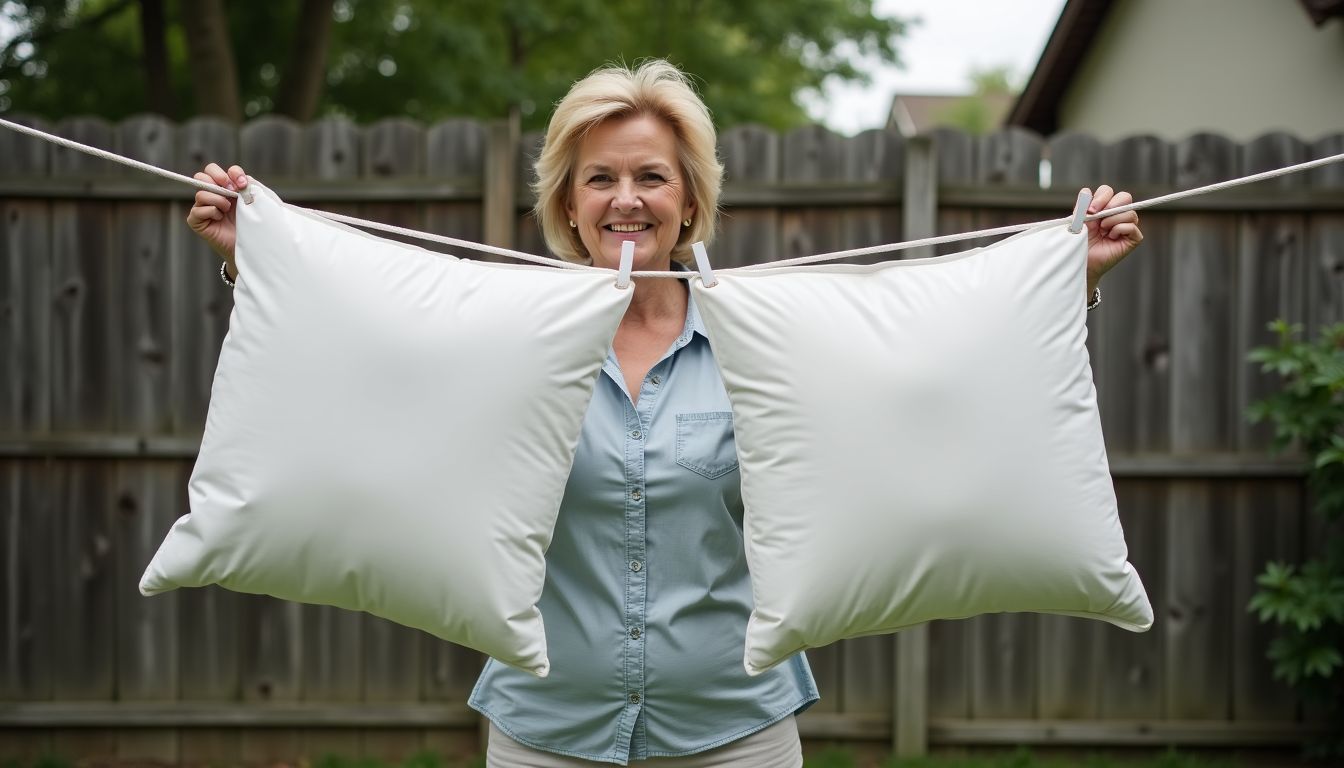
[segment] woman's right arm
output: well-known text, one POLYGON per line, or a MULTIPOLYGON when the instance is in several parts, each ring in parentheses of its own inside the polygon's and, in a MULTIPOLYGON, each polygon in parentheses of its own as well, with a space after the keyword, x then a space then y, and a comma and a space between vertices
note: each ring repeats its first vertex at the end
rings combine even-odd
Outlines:
MULTIPOLYGON (((230 279, 237 279, 237 270, 234 261, 234 249, 236 238, 236 217, 232 199, 211 191, 197 190, 194 203, 187 216, 187 225, 198 235, 203 238, 226 263, 230 279)), ((194 178, 233 190, 238 190, 247 186, 248 180, 242 168, 236 165, 230 167, 227 172, 215 163, 210 163, 203 171, 194 174, 194 178)))

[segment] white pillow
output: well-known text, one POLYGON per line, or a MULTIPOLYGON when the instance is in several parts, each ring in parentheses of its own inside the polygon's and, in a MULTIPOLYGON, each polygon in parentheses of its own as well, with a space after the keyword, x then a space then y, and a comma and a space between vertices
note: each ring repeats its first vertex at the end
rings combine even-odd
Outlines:
POLYGON ((1136 632, 1149 629, 1154 616, 1139 577, 1130 564, 1118 518, 1085 342, 1085 236, 1051 224, 981 249, 935 258, 862 266, 848 265, 721 271, 715 287, 692 283, 732 404, 744 499, 746 548, 756 604, 747 629, 745 668, 755 675, 800 650, 858 636, 890 632, 935 619, 1008 611, 1035 611, 1101 619, 1136 632))
POLYGON ((255 203, 238 206, 238 280, 230 328, 221 350, 201 450, 189 484, 191 512, 175 523, 140 581, 142 594, 216 583, 233 590, 362 610, 470 647, 542 676, 549 672, 542 618, 536 605, 544 583, 545 556, 594 382, 632 292, 615 288, 613 274, 470 262, 366 234, 293 207, 254 182, 255 203))

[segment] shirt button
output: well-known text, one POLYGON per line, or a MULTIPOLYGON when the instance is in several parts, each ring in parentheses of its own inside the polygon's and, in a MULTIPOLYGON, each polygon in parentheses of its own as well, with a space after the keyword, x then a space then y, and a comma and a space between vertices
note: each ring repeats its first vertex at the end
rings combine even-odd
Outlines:
POLYGON ((640 694, 636 692, 629 693, 629 701, 636 704, 640 702, 641 698, 640 694))
POLYGON ((651 383, 658 386, 661 382, 661 376, 656 375, 651 378, 651 383))
POLYGON ((632 572, 638 572, 642 570, 642 563, 637 560, 632 560, 629 566, 632 572))
POLYGON ((632 639, 639 639, 641 636, 641 630, 638 628, 631 629, 629 634, 632 639))
POLYGON ((631 498, 636 501, 639 501, 642 497, 642 492, 638 489, 634 489, 631 493, 631 498))
POLYGON ((631 437, 634 439, 639 439, 643 436, 640 430, 635 430, 631 432, 631 437))

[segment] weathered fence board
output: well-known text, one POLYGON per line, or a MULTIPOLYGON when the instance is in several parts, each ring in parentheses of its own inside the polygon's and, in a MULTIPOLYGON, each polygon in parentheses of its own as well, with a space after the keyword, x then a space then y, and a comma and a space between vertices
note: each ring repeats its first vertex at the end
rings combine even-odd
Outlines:
MULTIPOLYGON (((149 602, 139 594, 137 585, 145 564, 155 551, 163 532, 182 511, 178 504, 182 480, 171 463, 153 466, 118 462, 116 466, 118 487, 113 548, 116 553, 116 679, 118 699, 125 701, 150 700, 175 701, 178 697, 178 639, 177 608, 180 597, 174 593, 149 602)), ((179 753, 179 733, 172 728, 117 731, 117 755, 124 760, 175 761, 179 753)))
MULTIPOLYGON (((7 431, 42 432, 48 430, 50 415, 50 349, 46 343, 50 318, 44 302, 31 300, 31 296, 48 296, 50 291, 51 245, 51 204, 41 200, 5 199, 0 206, 0 300, 0 368, 7 372, 0 379, 0 429, 7 431)), ((49 172, 47 143, 5 130, 0 137, 0 177, 46 176, 49 172)), ((40 129, 49 130, 49 126, 39 121, 25 121, 40 129)))
POLYGON ((1167 638, 1165 672, 1167 717, 1182 719, 1225 719, 1231 716, 1230 683, 1231 650, 1227 641, 1231 636, 1231 596, 1226 588, 1230 574, 1232 534, 1221 511, 1229 501, 1229 494, 1207 482, 1178 481, 1168 487, 1166 612, 1157 627, 1167 638))
POLYGON ((111 700, 115 698, 116 564, 113 549, 113 490, 115 486, 114 467, 108 463, 51 462, 48 479, 52 536, 50 586, 53 595, 51 623, 55 629, 52 636, 52 698, 56 700, 111 700))
MULTIPOLYGON (((1172 450, 1179 453, 1230 449, 1240 414, 1235 411, 1232 372, 1242 363, 1234 359, 1233 337, 1226 330, 1235 327, 1235 262, 1237 231, 1235 218, 1220 214, 1192 214, 1178 218, 1173 225, 1172 326, 1172 450)), ((1227 718, 1230 714, 1230 649, 1224 639, 1232 636, 1230 596, 1224 586, 1230 574, 1231 533, 1218 511, 1230 500, 1223 488, 1204 482, 1178 482, 1170 485, 1168 528, 1168 612, 1164 624, 1167 637, 1167 716, 1177 718, 1227 718)), ((1237 145, 1221 137, 1198 134, 1176 146, 1178 185, 1199 185, 1236 176, 1239 169, 1237 145)))
MULTIPOLYGON (((1170 452, 1171 389, 1173 216, 1167 212, 1145 210, 1140 213, 1144 259, 1128 259, 1106 276, 1105 307, 1090 326, 1097 331, 1098 395, 1109 452, 1170 452)), ((1170 185, 1173 173, 1174 155, 1168 146, 1152 137, 1138 137, 1117 142, 1104 150, 1104 166, 1114 188, 1170 185)))
MULTIPOLYGON (((40 700, 51 698, 54 625, 51 586, 52 516, 49 511, 46 461, 0 461, 0 572, 3 609, 0 613, 0 699, 40 700)), ((7 199, 0 202, 0 372, 0 431, 44 434, 50 424, 49 315, 44 302, 32 298, 49 296, 51 254, 49 202, 7 199)), ((48 145, 10 131, 0 137, 0 176, 46 175, 49 171, 48 145)), ((44 734, 14 740, 13 749, 22 755, 45 747, 44 734)), ((50 127, 39 121, 23 122, 45 130, 50 127)))
MULTIPOLYGON (((146 563, 151 559, 166 529, 186 510, 181 501, 184 482, 177 462, 116 462, 114 466, 115 493, 112 550, 115 554, 115 604, 116 694, 121 701, 173 701, 179 698, 178 660, 179 656, 178 607, 181 595, 174 593, 147 600, 139 593, 138 584, 146 563)), ((171 730, 156 730, 142 734, 131 734, 134 743, 126 743, 127 733, 119 734, 122 755, 131 750, 136 758, 174 761, 178 752, 178 734, 171 730)))
MULTIPOLYGON (((361 614, 204 588, 144 600, 134 585, 169 525, 186 509, 187 483, 233 301, 217 277, 218 259, 183 224, 191 192, 171 199, 140 184, 134 172, 7 132, 0 135, 0 201, 0 438, 0 701, 95 708, 85 724, 57 717, 51 730, 5 729, 23 714, 0 712, 0 757, 31 755, 57 743, 67 759, 263 761, 335 753, 399 760, 427 747, 468 755, 479 743, 464 702, 480 668, 481 654, 361 614), (274 727, 229 727, 237 706, 284 704, 297 714, 274 727), (134 727, 115 713, 184 703, 203 708, 192 723, 157 716, 134 727), (379 706, 403 712, 406 728, 363 716, 379 706)), ((1298 470, 1267 455, 1269 428, 1245 423, 1244 408, 1278 385, 1244 361, 1248 350, 1271 341, 1265 323, 1281 316, 1315 328, 1344 319, 1344 166, 1280 178, 1258 190, 1142 213, 1145 246, 1106 278, 1104 307, 1089 316, 1089 347, 1131 560, 1149 588, 1158 619, 1153 632, 1135 635, 1098 622, 1050 616, 1003 615, 929 625, 926 649, 911 636, 864 638, 809 652, 824 698, 801 722, 809 737, 884 738, 906 745, 1038 742, 1135 743, 1135 726, 1189 744, 1237 740, 1239 724, 1280 744, 1302 733, 1303 713, 1262 657, 1272 632, 1245 609, 1266 559, 1299 557, 1319 537, 1298 470), (901 712, 930 718, 921 738, 901 734, 901 712)), ((740 126, 720 138, 729 204, 709 256, 720 267, 1060 216, 1079 187, 1103 184, 1155 194, 1344 151, 1344 133, 1313 140, 1272 133, 1242 146, 1206 133, 1176 144, 1138 136, 1104 146, 1086 135, 1039 136, 1016 130, 981 137, 935 131, 927 184, 910 184, 915 149, 893 132, 871 131, 847 139, 813 126, 781 134, 740 126), (926 211, 928 232, 905 228, 919 210, 926 211), (1040 189, 1042 158, 1049 160, 1049 188, 1040 189)), ((427 127, 397 119, 362 128, 339 118, 304 125, 272 117, 239 128, 212 118, 176 125, 145 116, 113 126, 98 120, 65 120, 56 131, 188 174, 210 161, 240 165, 272 187, 306 189, 311 205, 477 241, 485 235, 486 197, 506 170, 516 193, 516 247, 541 253, 545 246, 526 206, 539 133, 520 137, 513 163, 487 162, 488 130, 478 121, 454 120, 427 127)), ((927 248, 942 255, 989 243, 988 239, 927 248)))
MULTIPOLYGON (((714 243, 711 259, 716 266, 729 267, 775 260, 786 257, 781 249, 780 211, 773 208, 726 210, 721 218, 720 232, 714 243)), ((720 137, 719 150, 723 157, 725 182, 741 186, 756 187, 776 186, 782 182, 780 139, 778 134, 758 126, 743 126, 728 130, 720 137)))
MULTIPOLYGON (((1308 264, 1308 295, 1309 329, 1314 332, 1325 325, 1344 321, 1344 219, 1337 216, 1314 216, 1309 219, 1307 229, 1308 253, 1313 255, 1308 264)), ((1321 192, 1344 190, 1344 164, 1334 164, 1307 171, 1308 189, 1321 192)), ((1313 144, 1311 154, 1314 159, 1344 153, 1344 133, 1322 138, 1313 144)))
MULTIPOLYGON (((1036 716, 1055 719, 1085 719, 1099 717, 1103 695, 1102 677, 1105 666, 1105 634, 1110 628, 1098 622, 1069 617, 1044 615, 1037 618, 1038 698, 1036 716)), ((1104 157, 1100 143, 1087 135, 1072 134, 1056 137, 1043 148, 1051 162, 1050 184, 1054 188, 1074 190, 1086 187, 1096 191, 1100 175, 1099 168, 1104 157)), ((1092 358, 1094 377, 1105 377, 1104 360, 1098 360, 1097 326, 1108 318, 1104 314, 1089 313, 1089 354, 1092 358)))
POLYGON ((55 543, 47 461, 39 460, 0 462, 0 553, 0 591, 4 607, 0 616, 0 700, 46 700, 52 697, 55 637, 59 629, 55 623, 53 580, 55 543))
MULTIPOLYGON (((184 201, 170 205, 169 220, 175 223, 169 238, 167 263, 171 290, 172 344, 169 356, 170 395, 168 404, 175 433, 198 439, 204 425, 215 367, 232 307, 231 294, 218 278, 218 258, 184 223, 192 198, 184 194, 184 201)), ((178 597, 179 637, 179 696, 186 701, 237 701, 240 697, 240 657, 243 638, 239 635, 241 595, 214 586, 185 592, 178 597)), ((217 161, 227 167, 239 158, 239 133, 222 121, 209 118, 190 121, 176 128, 175 171, 191 174, 202 169, 206 162, 217 161)), ((238 760, 241 756, 237 730, 199 728, 180 731, 179 752, 180 760, 238 760)), ((184 512, 187 496, 185 484, 178 493, 179 508, 184 512)), ((186 480, 190 464, 179 465, 179 476, 186 480)))
POLYGON ((1165 718, 1165 699, 1166 659, 1163 627, 1165 623, 1167 600, 1161 586, 1168 581, 1164 548, 1165 526, 1168 515, 1166 482, 1147 480, 1127 480, 1116 483, 1117 502, 1129 549, 1129 559, 1145 583, 1156 616, 1154 629, 1141 635, 1106 626, 1102 636, 1103 648, 1099 650, 1106 660, 1102 673, 1098 716, 1103 719, 1165 718))
POLYGON ((1231 669, 1233 696, 1231 717, 1236 720, 1291 721, 1297 717, 1297 706, 1291 690, 1273 678, 1271 667, 1264 661, 1273 634, 1271 626, 1261 623, 1247 608, 1257 588, 1255 578, 1270 560, 1294 562, 1301 556, 1303 546, 1301 528, 1304 505, 1302 488, 1296 483, 1243 483, 1236 483, 1234 519, 1235 543, 1231 573, 1233 579, 1232 612, 1234 619, 1231 669))

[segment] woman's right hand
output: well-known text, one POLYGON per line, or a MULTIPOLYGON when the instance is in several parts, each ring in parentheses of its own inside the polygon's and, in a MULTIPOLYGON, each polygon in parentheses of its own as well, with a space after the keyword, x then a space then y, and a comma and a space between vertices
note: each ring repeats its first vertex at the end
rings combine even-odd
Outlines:
MULTIPOLYGON (((212 249, 227 263, 231 279, 236 279, 237 271, 234 261, 234 251, 236 239, 236 216, 234 206, 235 200, 207 190, 197 190, 194 203, 187 216, 187 225, 208 243, 212 249)), ((233 190, 239 190, 246 187, 248 180, 242 168, 236 165, 230 167, 226 172, 216 163, 210 163, 203 171, 195 173, 193 178, 233 190)))

